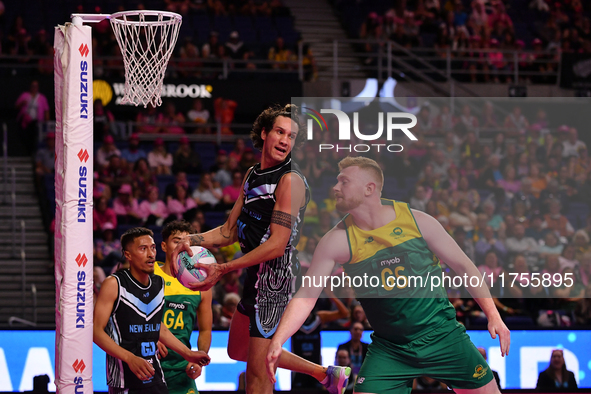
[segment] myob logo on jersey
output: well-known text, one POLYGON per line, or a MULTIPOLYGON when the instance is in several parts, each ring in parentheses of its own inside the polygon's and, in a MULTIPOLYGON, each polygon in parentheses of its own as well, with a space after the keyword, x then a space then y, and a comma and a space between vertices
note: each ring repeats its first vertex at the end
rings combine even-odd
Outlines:
POLYGON ((184 304, 180 303, 169 302, 168 305, 169 308, 174 309, 182 309, 182 310, 186 309, 186 306, 184 304))
POLYGON ((351 121, 350 114, 338 109, 329 109, 323 108, 318 111, 309 107, 303 107, 302 112, 307 118, 307 141, 314 141, 314 125, 318 127, 323 135, 322 143, 318 144, 318 152, 327 151, 367 152, 372 151, 379 151, 395 153, 400 152, 405 148, 400 144, 392 142, 396 131, 399 133, 396 138, 404 136, 411 141, 417 141, 416 136, 409 130, 418 123, 415 114, 402 112, 378 112, 368 111, 362 115, 360 111, 352 112, 353 121, 351 121), (323 114, 332 114, 330 129, 326 118, 323 114), (325 133, 331 137, 330 143, 323 138, 325 133), (365 143, 351 144, 353 138, 365 143), (335 137, 338 137, 338 143, 333 143, 335 137), (334 127, 334 119, 336 119, 336 131, 334 127))
POLYGON ((386 265, 390 266, 391 265, 398 264, 402 263, 402 259, 398 257, 393 257, 395 258, 383 260, 380 262, 380 266, 384 266, 386 265))

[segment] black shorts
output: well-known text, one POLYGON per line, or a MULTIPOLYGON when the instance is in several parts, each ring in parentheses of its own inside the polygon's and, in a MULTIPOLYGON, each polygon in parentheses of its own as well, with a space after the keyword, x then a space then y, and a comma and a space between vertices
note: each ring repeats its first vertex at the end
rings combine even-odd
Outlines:
POLYGON ((272 339, 273 336, 280 322, 280 318, 285 310, 286 306, 279 310, 275 310, 279 317, 276 322, 271 323, 270 325, 266 325, 261 322, 260 315, 257 307, 251 302, 249 302, 243 298, 237 306, 237 311, 249 318, 249 332, 251 338, 257 338, 272 339))

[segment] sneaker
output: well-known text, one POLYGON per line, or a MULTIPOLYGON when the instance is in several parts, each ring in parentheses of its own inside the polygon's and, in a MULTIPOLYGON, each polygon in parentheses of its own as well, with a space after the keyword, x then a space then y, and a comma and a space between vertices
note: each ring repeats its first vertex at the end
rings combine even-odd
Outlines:
POLYGON ((351 373, 351 367, 329 366, 326 372, 327 378, 322 383, 327 390, 331 394, 343 394, 345 391, 347 385, 348 379, 351 373))

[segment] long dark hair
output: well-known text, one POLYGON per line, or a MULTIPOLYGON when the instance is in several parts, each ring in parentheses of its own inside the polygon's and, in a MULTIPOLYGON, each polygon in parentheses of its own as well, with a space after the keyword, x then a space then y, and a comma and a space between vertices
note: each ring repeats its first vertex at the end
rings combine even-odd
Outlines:
MULTIPOLYGON (((568 381, 568 378, 566 366, 564 359, 564 355, 562 350, 558 349, 553 349, 552 354, 557 351, 560 351, 562 354, 563 362, 561 370, 562 381, 563 383, 568 381)), ((552 361, 551 359, 548 367, 544 372, 551 376, 555 381, 557 377, 557 376, 554 369, 552 367, 552 361)))

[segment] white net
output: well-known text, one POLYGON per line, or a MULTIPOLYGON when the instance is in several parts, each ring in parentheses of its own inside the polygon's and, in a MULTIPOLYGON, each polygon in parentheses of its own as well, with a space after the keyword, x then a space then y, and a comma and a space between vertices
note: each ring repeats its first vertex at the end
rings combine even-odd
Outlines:
POLYGON ((110 21, 123 56, 125 71, 125 89, 121 104, 148 105, 158 106, 162 105, 161 94, 163 82, 167 65, 176 43, 183 17, 175 13, 160 11, 127 11, 111 15, 110 21))

